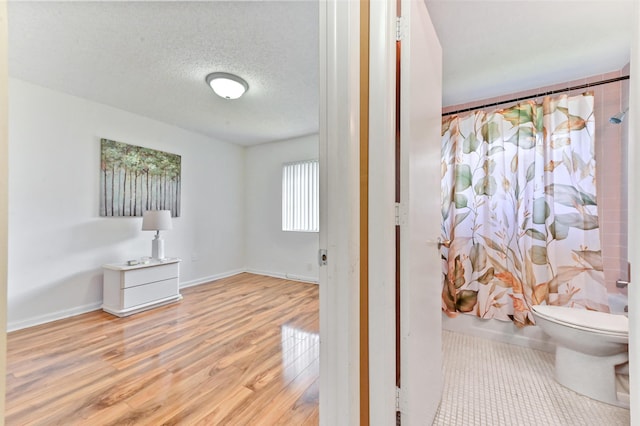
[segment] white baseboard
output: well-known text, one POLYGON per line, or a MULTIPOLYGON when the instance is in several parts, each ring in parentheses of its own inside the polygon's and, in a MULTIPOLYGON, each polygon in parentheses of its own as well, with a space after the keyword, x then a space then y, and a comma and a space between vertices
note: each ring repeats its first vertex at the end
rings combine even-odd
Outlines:
POLYGON ((66 318, 101 309, 102 301, 81 306, 49 313, 18 321, 11 321, 7 323, 7 332, 14 331, 66 318))
POLYGON ((254 274, 290 280, 310 283, 319 284, 319 278, 317 277, 304 276, 277 272, 269 271, 258 270, 247 268, 245 272, 254 274))
POLYGON ((186 288, 203 284, 207 283, 224 278, 230 277, 247 271, 244 269, 238 269, 216 274, 209 276, 200 278, 193 280, 182 282, 180 284, 180 288, 186 288))
POLYGON ((315 284, 319 284, 319 277, 302 276, 298 275, 290 274, 286 274, 286 279, 291 280, 309 283, 315 284))
MULTIPOLYGON (((7 323, 7 331, 10 332, 66 318, 85 313, 101 309, 102 305, 102 301, 59 311, 49 313, 18 321, 11 321, 7 323)), ((317 277, 309 277, 286 274, 242 268, 225 272, 180 283, 180 288, 186 288, 207 283, 239 274, 245 272, 262 275, 291 280, 313 283, 317 284, 319 281, 317 277)))
POLYGON ((454 318, 450 318, 443 313, 442 316, 442 329, 470 335, 501 342, 535 349, 548 352, 555 352, 555 346, 547 335, 537 326, 529 326, 522 328, 518 328, 511 322, 507 322, 494 319, 484 320, 474 316, 463 314, 459 314, 454 318))

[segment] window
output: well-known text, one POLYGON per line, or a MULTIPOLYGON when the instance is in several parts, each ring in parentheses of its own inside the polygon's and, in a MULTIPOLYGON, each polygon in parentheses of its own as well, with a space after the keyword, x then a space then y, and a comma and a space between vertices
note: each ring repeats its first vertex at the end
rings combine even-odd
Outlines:
POLYGON ((310 232, 318 232, 319 228, 319 165, 318 160, 309 160, 291 163, 287 163, 283 165, 282 181, 282 230, 287 231, 310 232))

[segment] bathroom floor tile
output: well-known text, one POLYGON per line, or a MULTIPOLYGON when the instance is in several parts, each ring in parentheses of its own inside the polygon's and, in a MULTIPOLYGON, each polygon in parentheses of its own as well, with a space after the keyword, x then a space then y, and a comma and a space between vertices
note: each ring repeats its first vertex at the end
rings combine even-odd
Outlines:
POLYGON ((629 425, 629 411, 590 399, 563 387, 554 380, 554 356, 550 353, 443 330, 443 361, 445 374, 442 400, 433 425, 437 426, 506 425, 566 426, 581 425, 605 426, 629 425))

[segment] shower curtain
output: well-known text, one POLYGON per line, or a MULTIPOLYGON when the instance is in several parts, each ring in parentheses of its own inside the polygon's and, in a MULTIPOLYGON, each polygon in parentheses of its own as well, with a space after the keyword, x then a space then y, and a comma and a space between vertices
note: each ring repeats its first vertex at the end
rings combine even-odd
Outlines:
POLYGON ((597 212, 595 179, 593 93, 577 96, 546 97, 540 105, 531 100, 506 109, 489 112, 477 111, 464 116, 444 116, 442 131, 442 238, 452 242, 449 248, 442 248, 444 283, 442 295, 443 310, 450 316, 462 313, 514 322, 518 327, 533 324, 532 305, 548 304, 604 311, 609 311, 604 280, 597 212))

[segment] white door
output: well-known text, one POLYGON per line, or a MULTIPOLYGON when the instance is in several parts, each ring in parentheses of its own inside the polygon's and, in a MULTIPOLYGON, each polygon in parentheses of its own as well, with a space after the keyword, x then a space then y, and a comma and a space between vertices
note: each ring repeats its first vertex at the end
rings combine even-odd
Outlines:
POLYGON ((402 426, 431 424, 440 402, 443 382, 441 344, 441 288, 442 279, 440 255, 435 242, 440 234, 441 208, 440 196, 442 56, 440 44, 423 1, 402 0, 401 63, 400 137, 401 141, 400 262, 401 331, 400 406, 402 426))

